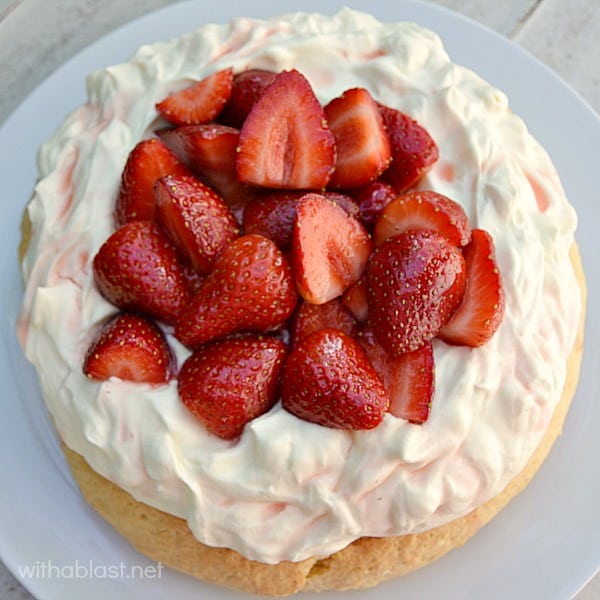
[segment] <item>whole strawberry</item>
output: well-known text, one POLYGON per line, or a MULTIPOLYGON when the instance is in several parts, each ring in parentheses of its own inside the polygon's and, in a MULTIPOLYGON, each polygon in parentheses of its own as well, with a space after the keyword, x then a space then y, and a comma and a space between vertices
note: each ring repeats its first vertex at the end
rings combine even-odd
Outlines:
POLYGON ((220 341, 200 347, 186 360, 181 369, 178 380, 179 395, 184 404, 204 425, 211 432, 224 439, 233 439, 239 436, 248 422, 268 411, 278 398, 279 377, 286 351, 285 345, 279 340, 274 338, 251 335, 244 337, 220 341))
POLYGON ((92 263, 96 284, 99 290, 108 301, 121 309, 142 312, 170 324, 174 322, 179 314, 190 298, 183 265, 180 260, 173 245, 156 223, 147 221, 132 221, 115 231, 100 248, 92 263))
POLYGON ((175 358, 162 331, 155 323, 138 315, 123 313, 109 320, 99 331, 88 348, 84 362, 83 371, 89 378, 103 381, 113 377, 140 383, 160 384, 168 381, 175 372, 175 358))
POLYGON ((244 331, 267 332, 282 324, 293 312, 297 301, 297 294, 289 264, 274 242, 260 235, 251 234, 237 238, 227 246, 216 259, 213 270, 202 283, 199 290, 177 320, 175 327, 175 336, 184 344, 193 347, 232 333, 244 331))
POLYGON ((350 336, 336 329, 320 329, 302 339, 286 360, 282 376, 281 389, 282 404, 285 409, 302 419, 328 427, 353 430, 372 429, 381 422, 388 408, 388 400, 383 384, 371 365, 361 346, 350 336))
POLYGON ((429 230, 418 229, 405 232, 384 241, 372 254, 365 270, 368 305, 368 323, 382 346, 389 352, 396 355, 415 350, 437 335, 440 329, 450 318, 462 301, 466 283, 465 261, 460 250, 439 233, 429 230))

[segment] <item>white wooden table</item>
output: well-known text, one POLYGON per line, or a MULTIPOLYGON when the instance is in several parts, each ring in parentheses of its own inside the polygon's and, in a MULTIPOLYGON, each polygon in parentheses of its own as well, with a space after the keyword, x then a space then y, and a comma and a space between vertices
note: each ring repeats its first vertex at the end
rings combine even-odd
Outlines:
MULTIPOLYGON (((107 31, 140 15, 168 4, 175 0, 30 0, 0 0, 0 125, 29 92, 61 63, 107 31)), ((535 55, 559 74, 600 114, 600 0, 433 0, 439 4, 473 18, 512 39, 535 55)), ((0 598, 4 600, 32 600, 31 596, 0 562, 0 598)), ((577 595, 577 600, 600 600, 600 574, 577 595)), ((276 13, 278 4, 274 0, 273 5, 276 13)))

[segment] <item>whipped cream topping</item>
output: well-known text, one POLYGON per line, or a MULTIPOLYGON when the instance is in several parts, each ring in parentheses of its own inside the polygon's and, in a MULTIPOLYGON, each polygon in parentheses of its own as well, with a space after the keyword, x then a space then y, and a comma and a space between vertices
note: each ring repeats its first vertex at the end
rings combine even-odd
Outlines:
MULTIPOLYGON (((565 383, 566 359, 573 345, 582 300, 569 257, 577 221, 550 159, 511 110, 505 95, 465 68, 452 64, 436 34, 409 23, 382 24, 369 15, 345 9, 333 17, 299 13, 262 21, 240 18, 227 25, 208 25, 177 40, 142 47, 130 62, 93 73, 88 80, 88 103, 74 111, 39 152, 39 181, 27 210, 33 226, 31 240, 22 266, 26 287, 18 334, 28 359, 35 365, 45 399, 61 438, 96 470, 143 502, 187 520, 196 538, 209 545, 231 547, 249 558, 269 563, 331 554, 361 536, 390 536, 422 531, 460 517, 501 491, 526 464, 545 431, 565 383), (114 379, 101 383, 86 379, 81 367, 88 344, 104 319, 117 312, 94 287, 91 260, 113 229, 113 209, 122 169, 132 147, 162 125, 153 106, 168 94, 229 65, 237 71, 252 67, 277 70, 295 68, 306 75, 323 103, 356 86, 366 87, 378 101, 403 110, 425 126, 439 145, 440 159, 419 187, 440 192, 463 204, 473 226, 487 229, 494 238, 506 293, 506 315, 495 337, 481 348, 454 347, 435 341, 436 391, 430 418, 420 426, 389 415, 374 431, 339 431, 304 422, 277 406, 248 425, 238 442, 226 442, 208 433, 179 401, 176 382, 154 387, 114 379)), ((166 330, 180 366, 189 352, 166 330)))

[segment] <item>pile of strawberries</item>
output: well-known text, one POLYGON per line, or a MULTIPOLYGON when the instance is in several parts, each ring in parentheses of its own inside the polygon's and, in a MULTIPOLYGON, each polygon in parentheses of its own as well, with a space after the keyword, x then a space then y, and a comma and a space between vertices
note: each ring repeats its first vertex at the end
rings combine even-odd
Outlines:
POLYGON ((100 328, 87 353, 82 370, 91 378, 102 380, 112 377, 158 385, 177 377, 180 400, 212 433, 229 440, 239 436, 247 422, 268 411, 279 398, 290 413, 323 426, 348 429, 373 429, 388 412, 417 424, 428 418, 435 385, 432 340, 437 337, 450 344, 480 346, 496 332, 504 312, 504 298, 492 240, 486 231, 471 228, 464 210, 455 201, 432 191, 414 191, 415 185, 438 158, 438 148, 424 127, 400 111, 377 103, 366 89, 354 87, 322 107, 306 78, 296 70, 274 72, 251 69, 236 74, 225 68, 157 103, 157 111, 170 125, 132 149, 125 166, 114 212, 116 229, 93 258, 96 287, 120 312, 100 328), (169 331, 193 352, 179 369, 164 332, 169 331))

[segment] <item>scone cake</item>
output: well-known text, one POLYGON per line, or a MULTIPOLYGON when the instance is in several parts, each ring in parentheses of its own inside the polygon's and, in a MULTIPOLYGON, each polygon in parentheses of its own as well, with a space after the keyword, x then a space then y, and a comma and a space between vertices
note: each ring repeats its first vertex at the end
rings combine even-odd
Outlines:
POLYGON ((90 74, 87 103, 75 110, 38 152, 39 178, 24 215, 21 260, 25 291, 17 332, 24 351, 38 373, 41 390, 74 476, 86 500, 144 555, 205 581, 259 594, 288 595, 299 591, 366 587, 424 566, 467 540, 529 483, 559 434, 578 380, 586 288, 575 241, 576 217, 549 156, 510 107, 506 96, 470 70, 452 63, 437 34, 409 22, 382 23, 368 14, 345 9, 333 16, 296 12, 264 20, 238 18, 228 24, 206 25, 176 40, 143 46, 129 62, 90 74))

